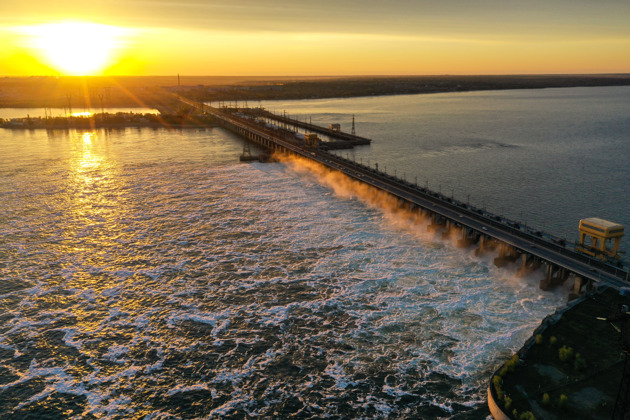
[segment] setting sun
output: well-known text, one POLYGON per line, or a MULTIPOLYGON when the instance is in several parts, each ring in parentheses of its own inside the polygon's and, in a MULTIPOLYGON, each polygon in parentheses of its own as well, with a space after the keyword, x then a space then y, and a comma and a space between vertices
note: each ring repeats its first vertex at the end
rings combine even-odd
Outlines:
POLYGON ((118 27, 100 24, 81 22, 60 22, 34 26, 23 28, 23 32, 31 36, 30 45, 45 64, 66 75, 82 76, 100 74, 108 67, 112 65, 115 55, 122 45, 125 30, 118 27))

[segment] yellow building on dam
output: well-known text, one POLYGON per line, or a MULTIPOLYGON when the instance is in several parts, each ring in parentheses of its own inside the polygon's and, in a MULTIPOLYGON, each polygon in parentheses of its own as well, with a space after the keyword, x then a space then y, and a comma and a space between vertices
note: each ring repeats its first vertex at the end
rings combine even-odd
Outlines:
POLYGON ((580 238, 578 250, 592 256, 605 260, 610 258, 617 259, 619 258, 618 252, 620 240, 624 235, 624 226, 616 223, 599 218, 593 217, 591 218, 581 219, 579 226, 580 238), (590 243, 586 243, 587 237, 590 238, 590 243), (609 242, 612 245, 608 246, 609 242))

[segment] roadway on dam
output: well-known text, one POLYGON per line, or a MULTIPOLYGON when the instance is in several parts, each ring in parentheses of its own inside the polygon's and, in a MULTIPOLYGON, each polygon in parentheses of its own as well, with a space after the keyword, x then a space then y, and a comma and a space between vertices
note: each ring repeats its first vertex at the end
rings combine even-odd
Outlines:
POLYGON ((390 180, 387 176, 380 173, 376 174, 342 158, 328 153, 319 152, 309 158, 329 167, 338 170, 351 177, 441 216, 462 227, 470 229, 509 245, 521 251, 563 268, 581 277, 598 282, 603 282, 618 288, 630 286, 629 282, 625 280, 627 273, 623 270, 611 268, 613 272, 604 269, 601 262, 541 238, 479 214, 457 204, 447 202, 440 198, 419 190, 417 186, 401 184, 400 180, 394 179, 390 180))

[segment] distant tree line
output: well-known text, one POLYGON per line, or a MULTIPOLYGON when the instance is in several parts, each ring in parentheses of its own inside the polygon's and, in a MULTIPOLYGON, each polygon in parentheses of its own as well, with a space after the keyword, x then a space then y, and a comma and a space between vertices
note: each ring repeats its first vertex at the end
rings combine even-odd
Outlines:
POLYGON ((532 76, 430 76, 396 77, 369 77, 290 81, 259 85, 244 86, 240 85, 214 87, 198 86, 185 88, 180 90, 184 95, 203 101, 247 101, 289 99, 311 99, 337 97, 353 97, 466 91, 520 89, 534 89, 555 87, 602 86, 615 86, 630 85, 630 75, 587 75, 583 76, 563 75, 544 76, 534 75, 532 76))

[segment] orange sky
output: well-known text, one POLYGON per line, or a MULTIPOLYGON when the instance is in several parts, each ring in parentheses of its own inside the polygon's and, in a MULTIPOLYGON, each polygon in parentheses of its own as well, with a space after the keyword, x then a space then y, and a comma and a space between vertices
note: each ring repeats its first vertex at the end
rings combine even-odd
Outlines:
POLYGON ((185 74, 190 75, 356 75, 580 73, 630 73, 630 2, 626 0, 532 0, 526 3, 501 0, 398 0, 294 1, 262 0, 201 1, 193 0, 96 0, 89 2, 32 0, 4 5, 0 25, 0 75, 7 76, 70 74, 151 75, 185 74), (88 22, 99 25, 77 25, 77 22, 88 22))

